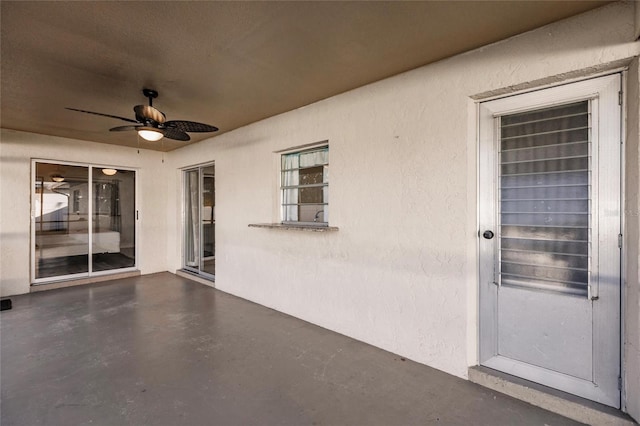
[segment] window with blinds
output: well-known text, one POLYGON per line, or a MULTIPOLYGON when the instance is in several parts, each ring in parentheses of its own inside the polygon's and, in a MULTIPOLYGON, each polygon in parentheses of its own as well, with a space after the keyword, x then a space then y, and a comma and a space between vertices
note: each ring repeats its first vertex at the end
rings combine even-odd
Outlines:
POLYGON ((501 285, 512 286, 586 296, 588 291, 592 251, 591 194, 591 152, 589 100, 565 105, 508 115, 500 117, 499 192, 499 217, 500 225, 499 252, 499 266, 501 285))

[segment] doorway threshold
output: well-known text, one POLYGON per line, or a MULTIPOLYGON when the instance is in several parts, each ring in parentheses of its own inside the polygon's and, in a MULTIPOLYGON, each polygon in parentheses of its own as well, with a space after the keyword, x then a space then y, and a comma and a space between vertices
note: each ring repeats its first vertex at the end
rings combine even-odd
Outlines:
POLYGON ((526 402, 530 404, 583 423, 593 425, 628 426, 637 425, 628 415, 619 410, 545 386, 514 376, 482 366, 469 367, 468 374, 469 381, 526 402))
POLYGON ((184 269, 180 269, 176 271, 175 275, 186 278, 204 285, 215 288, 215 281, 213 280, 207 279, 197 274, 184 269))
POLYGON ((56 289, 76 286, 118 279, 140 276, 141 272, 138 270, 132 271, 124 272, 88 277, 55 281, 49 283, 31 284, 30 289, 30 293, 38 292, 56 289))

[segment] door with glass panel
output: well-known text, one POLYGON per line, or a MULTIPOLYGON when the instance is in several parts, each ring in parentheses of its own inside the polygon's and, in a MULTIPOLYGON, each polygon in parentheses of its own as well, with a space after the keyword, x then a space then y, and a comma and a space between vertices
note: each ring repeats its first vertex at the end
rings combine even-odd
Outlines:
POLYGON ((479 247, 480 251, 480 363, 486 366, 615 407, 620 406, 620 232, 620 177, 621 142, 619 92, 621 88, 621 75, 614 75, 483 103, 479 105, 480 135, 479 247))
POLYGON ((184 221, 183 268, 202 275, 207 278, 213 279, 215 275, 215 173, 214 164, 186 170, 184 174, 184 221))
POLYGON ((136 219, 135 200, 135 171, 128 170, 38 161, 33 161, 34 187, 32 207, 32 283, 39 284, 61 279, 95 275, 117 270, 135 268, 136 239, 135 224, 136 219))

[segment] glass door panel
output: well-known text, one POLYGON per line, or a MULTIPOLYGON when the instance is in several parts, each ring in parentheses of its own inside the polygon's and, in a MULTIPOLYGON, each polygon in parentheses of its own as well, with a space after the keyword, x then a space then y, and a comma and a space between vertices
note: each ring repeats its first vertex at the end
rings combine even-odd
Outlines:
POLYGON ((215 173, 214 164, 185 171, 184 177, 184 265, 184 269, 197 273, 209 279, 213 279, 215 275, 215 173))
POLYGON ((88 183, 89 169, 85 167, 44 163, 36 163, 34 195, 35 243, 35 279, 78 274, 85 274, 89 272, 89 187, 88 183))
POLYGON ((89 166, 68 165, 42 162, 34 162, 33 225, 33 280, 38 284, 73 275, 91 276, 95 272, 136 267, 135 252, 136 218, 135 195, 135 171, 100 168, 89 166))
POLYGON ((185 231, 184 254, 185 268, 197 271, 201 270, 200 269, 200 188, 199 169, 185 172, 185 231))
POLYGON ((131 267, 135 266, 135 171, 93 168, 93 178, 92 183, 93 191, 92 252, 92 261, 93 271, 101 271, 131 267))
POLYGON ((593 259, 592 247, 591 186, 592 171, 589 165, 593 163, 590 136, 591 132, 589 100, 575 103, 508 115, 501 117, 498 182, 500 186, 500 279, 502 285, 576 295, 587 297, 593 259))
POLYGON ((215 275, 215 178, 214 165, 202 168, 202 213, 201 217, 202 227, 202 260, 201 271, 211 275, 215 275))

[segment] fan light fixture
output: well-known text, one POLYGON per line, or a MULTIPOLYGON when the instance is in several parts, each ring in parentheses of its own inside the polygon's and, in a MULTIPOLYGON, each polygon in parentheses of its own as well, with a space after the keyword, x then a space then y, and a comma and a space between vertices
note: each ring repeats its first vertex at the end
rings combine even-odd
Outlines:
POLYGON ((149 127, 143 127, 138 130, 138 135, 144 139, 148 141, 157 141, 163 138, 163 133, 159 131, 149 127))
POLYGON ((114 169, 104 168, 106 169, 102 169, 102 173, 108 176, 112 176, 116 174, 117 172, 118 171, 114 169))
POLYGON ((51 178, 54 182, 63 182, 65 178, 62 175, 58 174, 54 174, 56 175, 52 175, 51 178))

